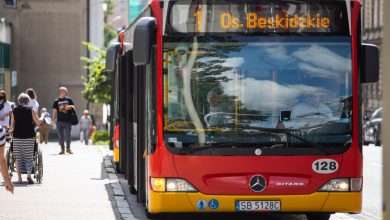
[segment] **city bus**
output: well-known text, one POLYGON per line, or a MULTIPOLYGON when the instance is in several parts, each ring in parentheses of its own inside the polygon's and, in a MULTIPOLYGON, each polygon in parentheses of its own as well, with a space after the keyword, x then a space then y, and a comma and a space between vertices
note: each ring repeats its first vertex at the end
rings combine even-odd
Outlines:
POLYGON ((333 212, 360 213, 362 206, 363 163, 361 132, 361 83, 377 82, 379 73, 378 47, 362 43, 361 1, 341 0, 318 0, 314 1, 292 0, 266 0, 260 1, 208 0, 153 0, 124 32, 119 44, 122 50, 107 58, 108 62, 126 66, 120 74, 127 75, 127 92, 118 95, 128 97, 126 111, 126 127, 127 144, 123 152, 124 166, 131 192, 137 194, 137 201, 145 204, 147 216, 153 216, 167 213, 254 212, 304 213, 309 220, 329 219, 333 212))

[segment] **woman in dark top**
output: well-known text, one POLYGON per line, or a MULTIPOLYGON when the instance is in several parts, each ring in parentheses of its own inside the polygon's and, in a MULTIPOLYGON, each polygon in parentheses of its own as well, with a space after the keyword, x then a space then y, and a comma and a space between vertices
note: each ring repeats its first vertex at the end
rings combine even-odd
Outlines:
POLYGON ((31 173, 33 166, 33 155, 34 151, 35 137, 36 133, 34 128, 41 123, 42 119, 39 119, 36 114, 31 107, 28 106, 30 100, 28 95, 24 93, 21 93, 18 98, 18 106, 14 108, 13 113, 11 117, 11 126, 10 126, 13 131, 13 152, 17 163, 18 183, 22 182, 21 174, 27 172, 27 178, 29 185, 34 183, 31 177, 31 173))

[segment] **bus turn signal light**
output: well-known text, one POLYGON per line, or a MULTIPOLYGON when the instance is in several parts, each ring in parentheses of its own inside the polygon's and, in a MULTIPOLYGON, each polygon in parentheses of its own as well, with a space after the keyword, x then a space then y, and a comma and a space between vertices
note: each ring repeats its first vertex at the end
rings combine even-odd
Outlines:
POLYGON ((151 184, 153 191, 162 192, 166 191, 165 190, 165 178, 151 178, 151 184))
POLYGON ((197 192, 196 188, 189 183, 185 180, 184 179, 170 178, 151 178, 151 184, 153 191, 160 192, 197 192))
POLYGON ((340 178, 336 179, 333 179, 329 181, 319 189, 319 191, 326 192, 357 192, 361 191, 362 185, 362 178, 340 178))

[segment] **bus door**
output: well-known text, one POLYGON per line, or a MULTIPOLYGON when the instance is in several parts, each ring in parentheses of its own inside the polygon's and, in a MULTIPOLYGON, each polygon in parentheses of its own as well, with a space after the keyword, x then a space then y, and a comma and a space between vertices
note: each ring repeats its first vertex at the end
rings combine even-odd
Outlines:
POLYGON ((119 144, 118 140, 119 134, 119 127, 118 123, 119 119, 118 100, 119 99, 118 82, 118 58, 121 50, 121 46, 119 42, 114 42, 108 47, 106 54, 106 71, 110 72, 112 77, 111 91, 110 112, 110 150, 114 150, 114 162, 117 166, 119 162, 119 144), (116 135, 113 134, 116 133, 116 135))
POLYGON ((121 172, 124 173, 126 172, 127 155, 127 150, 129 146, 127 146, 128 140, 127 142, 128 137, 127 134, 128 130, 128 126, 127 122, 128 114, 129 109, 127 107, 128 95, 129 97, 128 90, 128 86, 129 88, 128 82, 129 74, 132 70, 132 60, 128 60, 131 55, 132 45, 127 43, 123 45, 123 50, 124 55, 119 58, 119 117, 119 122, 120 138, 119 142, 121 147, 119 157, 119 167, 121 172))
POLYGON ((127 70, 124 74, 123 80, 125 80, 126 87, 125 88, 125 98, 126 100, 124 104, 124 108, 126 109, 125 113, 125 117, 122 119, 125 123, 126 129, 125 133, 122 134, 126 136, 126 150, 125 155, 126 153, 125 170, 124 168, 125 175, 125 179, 128 180, 128 185, 132 186, 134 182, 133 173, 133 151, 134 147, 132 138, 133 136, 133 119, 132 115, 133 109, 133 78, 135 70, 133 59, 133 55, 132 44, 128 43, 125 43, 126 50, 124 56, 125 61, 126 59, 127 70))
POLYGON ((134 161, 134 171, 135 177, 134 182, 134 186, 137 192, 137 202, 144 202, 145 194, 144 180, 145 176, 145 159, 144 155, 145 149, 145 120, 146 116, 145 111, 146 111, 145 104, 146 106, 145 93, 145 83, 146 79, 145 72, 145 66, 136 66, 136 71, 134 81, 134 98, 136 99, 134 102, 134 117, 134 135, 135 143, 133 150, 133 154, 137 158, 134 161))
POLYGON ((136 158, 136 164, 135 171, 137 178, 137 201, 143 203, 146 201, 147 194, 146 196, 148 182, 147 179, 147 155, 153 151, 155 147, 155 140, 156 140, 154 128, 156 123, 155 114, 156 103, 155 99, 156 95, 156 61, 156 53, 155 22, 154 18, 148 17, 144 17, 137 22, 134 33, 134 44, 134 62, 137 67, 136 78, 134 81, 137 88, 135 88, 136 94, 133 96, 137 98, 137 105, 135 109, 135 117, 137 121, 134 132, 137 145, 135 154, 136 158))
POLYGON ((133 182, 130 186, 130 190, 134 195, 138 189, 137 184, 138 179, 137 176, 137 160, 138 156, 137 152, 138 144, 138 113, 138 109, 137 109, 139 97, 138 88, 138 68, 140 67, 135 66, 134 69, 135 70, 133 76, 133 84, 132 88, 133 92, 132 121, 133 129, 133 134, 132 138, 133 144, 132 152, 134 156, 134 160, 132 162, 133 166, 133 182))

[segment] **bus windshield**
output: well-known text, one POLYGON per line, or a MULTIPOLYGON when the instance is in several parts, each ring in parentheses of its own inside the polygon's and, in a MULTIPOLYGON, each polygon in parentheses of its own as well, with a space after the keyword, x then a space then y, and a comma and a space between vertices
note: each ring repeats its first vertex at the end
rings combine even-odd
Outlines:
MULTIPOLYGON (((166 145, 171 148, 187 148, 221 146, 229 146, 238 149, 246 149, 251 147, 272 149, 277 148, 282 155, 285 148, 291 155, 291 149, 316 149, 315 152, 324 153, 318 146, 329 151, 340 149, 351 141, 352 130, 351 121, 352 107, 351 40, 350 36, 252 36, 188 36, 184 37, 165 37, 163 57, 164 61, 164 132, 166 145)), ((299 150, 300 154, 305 151, 299 150)))

